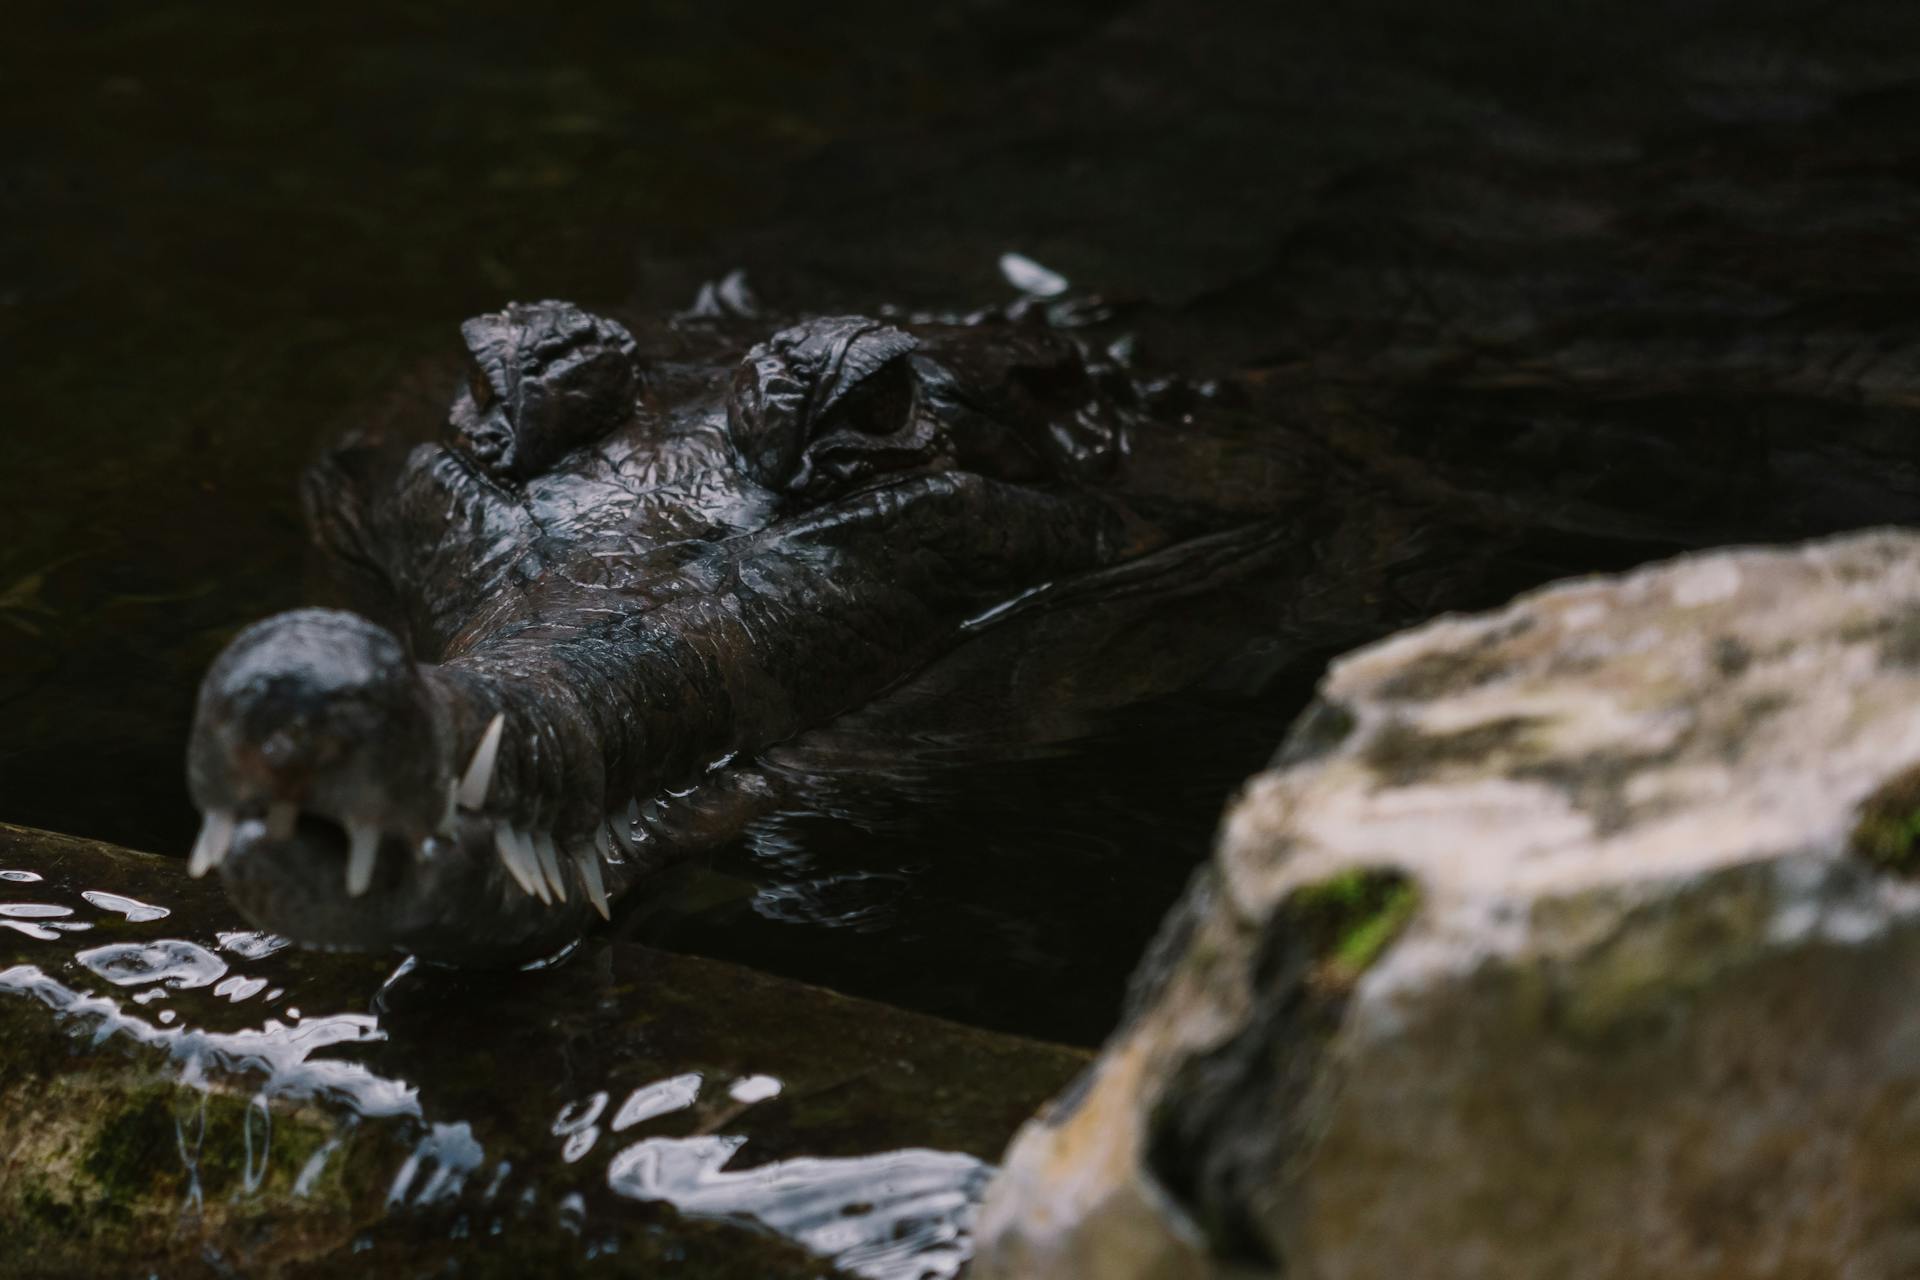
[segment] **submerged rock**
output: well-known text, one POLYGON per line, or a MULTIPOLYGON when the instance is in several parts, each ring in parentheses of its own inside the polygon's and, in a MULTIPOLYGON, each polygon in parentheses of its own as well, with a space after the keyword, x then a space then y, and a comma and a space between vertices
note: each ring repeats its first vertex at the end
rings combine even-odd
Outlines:
POLYGON ((1920 1262, 1920 890, 1920 536, 1882 531, 1782 550, 1732 550, 1548 588, 1489 615, 1445 618, 1338 661, 1274 762, 1234 802, 1216 848, 1137 976, 1132 1012, 1092 1070, 1020 1134, 982 1212, 979 1278, 1266 1276, 1499 1280, 1915 1274, 1920 1262))
POLYGON ((316 954, 239 926, 218 887, 186 879, 179 862, 0 824, 0 1273, 21 1277, 648 1274, 764 1280, 846 1274, 881 1280, 953 1276, 968 1255, 971 1221, 997 1151, 1022 1117, 1087 1061, 1080 1052, 948 1024, 723 964, 600 940, 549 970, 465 975, 361 956, 316 954))

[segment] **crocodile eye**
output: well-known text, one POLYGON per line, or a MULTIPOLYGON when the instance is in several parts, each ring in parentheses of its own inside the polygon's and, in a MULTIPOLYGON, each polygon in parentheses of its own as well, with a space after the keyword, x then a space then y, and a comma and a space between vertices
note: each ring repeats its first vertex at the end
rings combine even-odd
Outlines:
POLYGON ((729 432, 743 469, 765 486, 803 492, 827 480, 856 480, 882 464, 845 465, 853 453, 869 452, 914 433, 919 382, 908 357, 918 344, 911 334, 864 317, 824 317, 786 329, 751 350, 735 374, 728 401, 729 432))
POLYGON ((868 436, 890 436, 909 425, 917 399, 917 380, 909 361, 899 358, 892 358, 844 391, 817 416, 814 437, 819 438, 841 430, 868 436))
POLYGON ((453 446, 497 479, 520 482, 543 470, 567 452, 619 425, 631 416, 639 386, 635 343, 623 326, 564 302, 513 304, 501 312, 468 320, 461 329, 471 359, 467 385, 456 399, 449 418, 453 446))

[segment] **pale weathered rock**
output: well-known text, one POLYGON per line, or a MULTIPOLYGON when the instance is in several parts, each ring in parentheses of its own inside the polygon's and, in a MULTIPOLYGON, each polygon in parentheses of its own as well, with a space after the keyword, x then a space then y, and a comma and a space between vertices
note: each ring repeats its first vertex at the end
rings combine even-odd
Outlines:
POLYGON ((1271 771, 1251 781, 1227 818, 1216 850, 1138 976, 1134 1012, 1090 1074, 1021 1132, 983 1213, 978 1278, 1278 1275, 1319 1280, 1886 1276, 1920 1275, 1920 884, 1920 652, 1920 536, 1878 532, 1793 549, 1731 551, 1542 590, 1493 615, 1444 619, 1338 661, 1271 771))

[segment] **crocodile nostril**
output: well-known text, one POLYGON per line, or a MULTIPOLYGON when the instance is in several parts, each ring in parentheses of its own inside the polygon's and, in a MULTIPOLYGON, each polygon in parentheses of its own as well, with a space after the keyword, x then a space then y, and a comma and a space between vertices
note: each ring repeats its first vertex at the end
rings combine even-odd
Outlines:
POLYGON ((641 383, 634 340, 621 324, 560 301, 510 305, 501 312, 472 318, 460 327, 469 355, 466 385, 457 393, 448 418, 452 446, 499 481, 523 481, 545 469, 565 453, 619 426, 634 414, 641 383))
POLYGON ((260 754, 266 766, 277 772, 286 771, 299 762, 302 754, 299 744, 293 736, 283 729, 270 734, 260 747, 260 754))

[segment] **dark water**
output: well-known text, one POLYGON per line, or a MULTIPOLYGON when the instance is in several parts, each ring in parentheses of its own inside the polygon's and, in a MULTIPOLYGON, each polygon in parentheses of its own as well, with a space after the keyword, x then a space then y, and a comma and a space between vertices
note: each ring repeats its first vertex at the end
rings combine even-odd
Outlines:
POLYGON ((710 955, 981 1026, 1078 1044, 1096 1044, 1117 1021, 1125 981, 1157 923, 1207 850, 1222 808, 1241 781, 1264 765, 1305 692, 1300 681, 1282 681, 1260 698, 1195 693, 1116 712, 1089 736, 1049 752, 935 771, 827 780, 812 802, 758 822, 743 839, 695 865, 621 921, 624 931, 641 940, 710 955))

